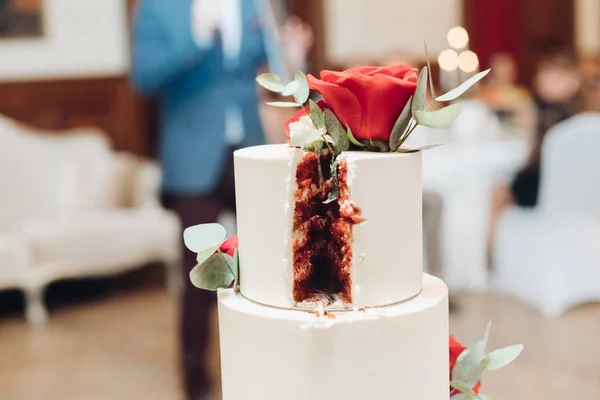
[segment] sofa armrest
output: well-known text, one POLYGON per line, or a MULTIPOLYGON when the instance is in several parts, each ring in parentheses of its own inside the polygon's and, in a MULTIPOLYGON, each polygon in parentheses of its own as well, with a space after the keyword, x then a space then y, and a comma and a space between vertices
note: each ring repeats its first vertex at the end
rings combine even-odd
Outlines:
POLYGON ((161 207, 160 194, 162 175, 159 166, 155 162, 147 160, 141 160, 139 163, 133 190, 133 206, 137 208, 156 208, 161 207))

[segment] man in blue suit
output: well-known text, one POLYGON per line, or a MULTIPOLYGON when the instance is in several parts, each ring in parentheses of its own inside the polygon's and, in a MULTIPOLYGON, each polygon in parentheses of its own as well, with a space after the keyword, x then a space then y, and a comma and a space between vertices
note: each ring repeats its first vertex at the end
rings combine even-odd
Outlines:
MULTIPOLYGON (((254 79, 259 70, 266 67, 286 76, 290 69, 298 68, 298 55, 305 56, 312 41, 311 30, 294 18, 282 32, 292 41, 277 40, 279 30, 271 0, 139 0, 134 26, 132 80, 138 90, 157 99, 160 113, 159 125, 158 154, 163 173, 163 188, 165 204, 179 214, 184 227, 216 221, 223 208, 235 209, 232 154, 235 149, 265 143, 259 112, 259 97, 254 79)), ((210 388, 204 365, 204 355, 209 329, 208 314, 216 299, 212 293, 193 288, 189 282, 188 271, 195 263, 195 255, 186 250, 184 274, 185 285, 181 321, 183 363, 186 389, 189 399, 197 400, 209 396, 210 388)))

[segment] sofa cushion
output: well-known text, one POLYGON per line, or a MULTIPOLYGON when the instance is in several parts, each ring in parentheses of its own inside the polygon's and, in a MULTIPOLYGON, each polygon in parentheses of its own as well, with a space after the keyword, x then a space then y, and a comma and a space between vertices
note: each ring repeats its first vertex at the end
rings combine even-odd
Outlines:
POLYGON ((157 260, 171 260, 175 258, 179 249, 180 233, 179 222, 175 215, 170 212, 159 209, 147 210, 116 210, 89 212, 58 218, 41 218, 29 220, 22 228, 22 232, 32 244, 36 268, 49 268, 64 274, 76 276, 83 272, 98 273, 108 273, 128 267, 136 267, 144 263, 157 260))
POLYGON ((110 162, 112 155, 107 139, 95 130, 79 130, 66 133, 44 133, 23 125, 0 120, 0 186, 2 193, 0 204, 0 229, 13 230, 26 218, 70 213, 76 210, 92 208, 97 198, 105 194, 109 180, 110 162))
POLYGON ((26 272, 32 268, 33 259, 31 249, 27 240, 22 236, 5 232, 0 232, 0 288, 18 286, 24 277, 26 272))

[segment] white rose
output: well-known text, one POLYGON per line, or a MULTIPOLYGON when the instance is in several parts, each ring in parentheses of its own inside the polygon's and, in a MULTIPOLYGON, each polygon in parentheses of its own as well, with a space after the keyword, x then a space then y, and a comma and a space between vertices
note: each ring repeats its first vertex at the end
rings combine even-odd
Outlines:
POLYGON ((292 146, 296 146, 303 147, 315 141, 322 139, 326 132, 325 128, 317 128, 310 117, 311 116, 306 115, 301 117, 298 121, 289 124, 290 136, 289 144, 292 146))

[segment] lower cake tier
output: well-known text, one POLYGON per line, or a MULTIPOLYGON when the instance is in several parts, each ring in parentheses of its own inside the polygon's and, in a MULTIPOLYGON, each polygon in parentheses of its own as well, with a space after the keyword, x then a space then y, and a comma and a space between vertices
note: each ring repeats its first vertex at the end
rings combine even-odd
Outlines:
POLYGON ((376 307, 352 311, 330 312, 312 312, 268 307, 250 301, 231 290, 219 291, 219 311, 223 392, 223 400, 372 400, 447 400, 449 396, 448 306, 447 287, 440 279, 423 274, 423 291, 417 296, 404 302, 380 308, 376 307))

